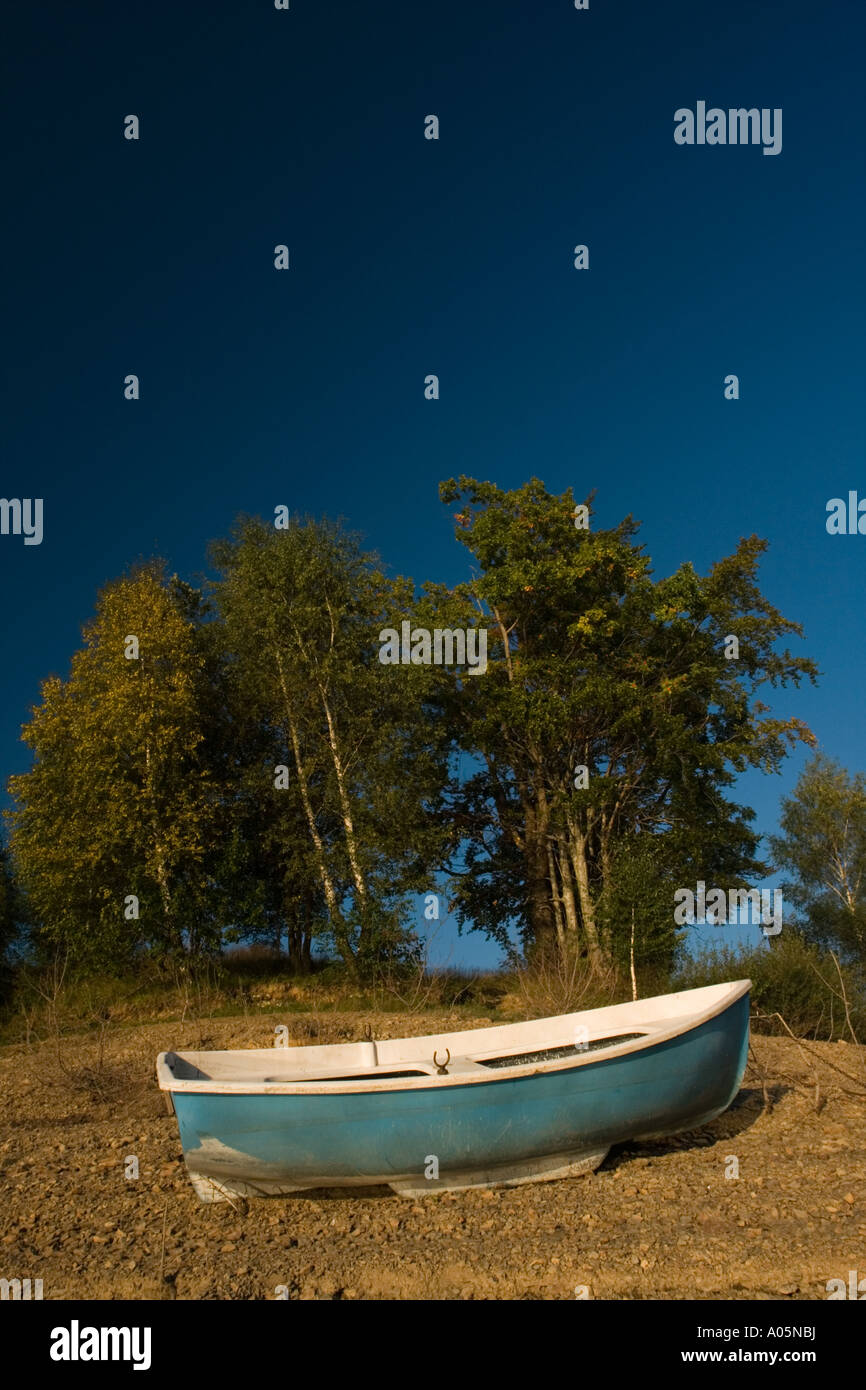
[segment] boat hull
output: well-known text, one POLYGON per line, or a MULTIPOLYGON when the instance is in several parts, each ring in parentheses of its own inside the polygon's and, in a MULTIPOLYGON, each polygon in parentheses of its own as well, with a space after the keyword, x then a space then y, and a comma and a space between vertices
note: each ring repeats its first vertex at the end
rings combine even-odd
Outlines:
POLYGON ((581 1065, 500 1079, 492 1075, 470 1085, 413 1087, 334 1094, 272 1094, 174 1091, 173 1100, 188 1170, 200 1198, 207 1200, 335 1186, 391 1185, 397 1192, 412 1193, 547 1180, 598 1166, 612 1144, 684 1131, 704 1125, 728 1107, 739 1090, 748 1057, 749 999, 746 993, 715 1016, 679 1035, 619 1056, 584 1061, 581 1065))

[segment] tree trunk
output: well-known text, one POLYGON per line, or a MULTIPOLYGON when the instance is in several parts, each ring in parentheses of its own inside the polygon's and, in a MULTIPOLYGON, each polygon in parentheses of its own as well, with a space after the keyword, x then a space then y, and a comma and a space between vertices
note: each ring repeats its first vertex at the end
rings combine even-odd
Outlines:
POLYGON ((549 838, 547 844, 548 872, 554 915, 557 941, 560 951, 564 951, 565 943, 565 932, 563 916, 563 903, 557 881, 557 868, 553 844, 549 838))
POLYGON ((323 842, 317 826, 309 792, 308 782, 302 756, 299 734, 286 684, 281 653, 277 649, 275 653, 298 778, 299 789, 313 845, 327 906, 329 911, 339 952, 353 981, 358 982, 357 962, 350 943, 332 879, 327 864, 323 842))
POLYGON ((320 693, 329 731, 329 742, 335 771, 348 855, 352 876, 358 896, 362 923, 359 950, 363 954, 367 944, 367 929, 364 923, 365 911, 367 904, 367 891, 360 865, 350 802, 346 788, 345 771, 339 749, 334 720, 325 692, 320 685, 320 693))
POLYGON ((301 944, 300 959, 300 973, 306 975, 311 971, 311 950, 313 913, 311 895, 307 889, 303 895, 302 912, 301 944))
POLYGON ((532 954, 542 958, 555 947, 556 935, 550 886, 546 844, 547 840, 547 826, 539 824, 539 814, 531 803, 526 809, 526 856, 529 896, 529 917, 532 940, 531 946, 532 954))
POLYGON ((301 944, 302 928, 295 917, 288 926, 288 939, 289 969, 292 974, 300 973, 301 944))
MULTIPOLYGON (((176 926, 172 897, 166 865, 164 848, 160 835, 155 808, 152 813, 152 824, 154 843, 155 875, 159 889, 162 904, 165 928, 165 937, 171 950, 183 951, 182 931, 176 926)), ((189 954, 194 954, 196 946, 195 932, 191 927, 189 937, 189 954)))
POLYGON ((181 936, 176 931, 173 918, 173 907, 165 859, 165 854, 155 796, 152 783, 151 752, 149 742, 145 746, 146 792, 150 813, 150 821, 153 840, 154 868, 163 909, 165 932, 165 937, 170 949, 181 949, 183 944, 181 936))
POLYGON ((567 930, 573 942, 577 942, 580 934, 578 911, 574 888, 574 880, 568 852, 567 837, 561 834, 557 836, 559 850, 558 857, 561 885, 561 892, 567 930))
POLYGON ((577 886, 582 924, 587 943, 590 962, 594 971, 600 971, 605 963, 600 943, 595 915, 595 910, 590 888, 586 849, 586 839, 579 830, 573 818, 569 817, 570 842, 569 847, 571 861, 577 886))

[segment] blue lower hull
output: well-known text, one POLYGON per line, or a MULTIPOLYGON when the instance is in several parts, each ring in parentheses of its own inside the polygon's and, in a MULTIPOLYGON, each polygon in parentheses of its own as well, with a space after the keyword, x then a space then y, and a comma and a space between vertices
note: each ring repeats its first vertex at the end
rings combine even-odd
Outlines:
POLYGON ((749 1031, 749 997, 745 994, 719 1015, 683 1035, 633 1053, 564 1070, 465 1085, 345 1094, 209 1094, 174 1091, 173 1098, 186 1160, 191 1170, 229 1185, 235 1180, 301 1187, 423 1178, 429 1155, 436 1155, 440 1176, 581 1151, 602 1150, 617 1142, 687 1129, 706 1122, 727 1107, 738 1092, 746 1066, 749 1031))

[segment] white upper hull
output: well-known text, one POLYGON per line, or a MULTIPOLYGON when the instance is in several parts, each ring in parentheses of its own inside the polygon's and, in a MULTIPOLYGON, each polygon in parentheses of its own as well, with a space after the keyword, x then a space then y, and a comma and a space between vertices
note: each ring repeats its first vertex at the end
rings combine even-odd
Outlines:
POLYGON ((160 1088, 174 1093, 241 1094, 331 1094, 468 1085, 590 1065, 604 1058, 631 1054, 687 1032, 718 1015, 750 990, 750 981, 743 980, 581 1012, 526 1022, 417 1037, 336 1045, 172 1053, 160 1053, 156 1067, 160 1088), (522 1054, 569 1048, 568 1056, 518 1061, 522 1054), (490 1067, 490 1061, 515 1055, 515 1064, 490 1067), (636 1034, 627 1041, 616 1042, 618 1036, 636 1034), (610 1037, 612 1042, 601 1050, 597 1045, 610 1037), (444 1074, 439 1068, 450 1052, 444 1074))

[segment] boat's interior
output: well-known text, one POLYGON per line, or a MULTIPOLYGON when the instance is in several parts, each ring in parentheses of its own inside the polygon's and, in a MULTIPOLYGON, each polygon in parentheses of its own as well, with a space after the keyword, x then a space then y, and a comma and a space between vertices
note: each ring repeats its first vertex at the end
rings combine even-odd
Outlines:
POLYGON ((739 981, 587 1011, 519 1023, 417 1037, 319 1046, 294 1046, 226 1051, 162 1053, 158 1060, 158 1077, 163 1090, 195 1090, 208 1081, 230 1089, 245 1086, 313 1085, 322 1086, 351 1083, 391 1083, 429 1077, 478 1078, 515 1069, 555 1068, 598 1057, 600 1051, 630 1051, 686 1030, 722 1011, 749 990, 750 981, 739 981))

